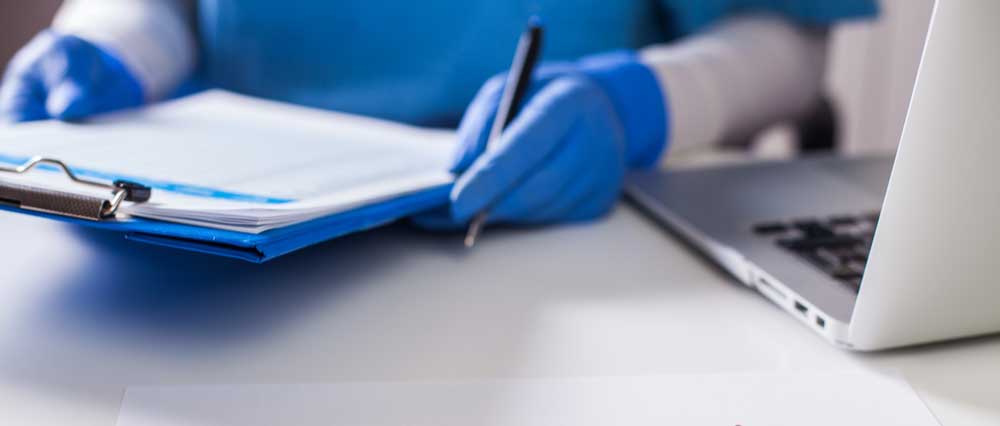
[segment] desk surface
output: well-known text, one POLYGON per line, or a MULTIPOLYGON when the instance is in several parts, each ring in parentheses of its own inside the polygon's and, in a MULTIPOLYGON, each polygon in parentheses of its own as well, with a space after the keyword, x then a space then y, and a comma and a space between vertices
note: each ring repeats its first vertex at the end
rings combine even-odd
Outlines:
POLYGON ((462 249, 460 235, 434 235, 399 226, 345 238, 260 266, 140 245, 106 234, 6 213, 0 214, 0 271, 0 408, 5 424, 114 425, 125 385, 478 379, 760 371, 870 370, 902 372, 945 426, 1000 424, 1000 336, 873 354, 853 354, 833 348, 753 292, 730 280, 628 207, 620 207, 609 219, 587 226, 566 226, 530 231, 490 230, 473 252, 462 249))

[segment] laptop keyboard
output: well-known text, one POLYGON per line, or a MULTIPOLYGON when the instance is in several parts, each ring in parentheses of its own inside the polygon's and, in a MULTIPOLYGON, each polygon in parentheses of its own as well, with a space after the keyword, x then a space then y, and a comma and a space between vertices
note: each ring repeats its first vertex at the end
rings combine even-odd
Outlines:
POLYGON ((824 219, 808 219, 762 223, 754 226, 753 230, 756 235, 771 239, 778 245, 812 264, 855 292, 860 290, 861 279, 866 265, 879 213, 870 214, 836 216, 824 219))

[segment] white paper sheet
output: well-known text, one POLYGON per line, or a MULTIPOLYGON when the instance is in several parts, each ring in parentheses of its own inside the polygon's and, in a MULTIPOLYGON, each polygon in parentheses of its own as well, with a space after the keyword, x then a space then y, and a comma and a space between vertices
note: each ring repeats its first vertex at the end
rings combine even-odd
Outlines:
POLYGON ((624 425, 633 426, 844 426, 848 425, 911 426, 940 426, 903 379, 867 373, 818 374, 685 375, 625 378, 447 383, 345 383, 341 384, 130 387, 125 393, 117 426, 275 425, 374 426, 432 425, 437 426, 551 426, 555 425, 596 426, 624 425))
POLYGON ((5 128, 0 133, 0 156, 9 160, 40 155, 59 159, 87 174, 121 177, 156 183, 150 203, 125 207, 122 211, 138 216, 251 232, 257 232, 343 211, 365 204, 448 183, 454 179, 447 171, 454 140, 453 131, 425 129, 340 113, 316 110, 242 96, 224 91, 211 91, 141 110, 99 117, 84 124, 41 122, 5 128))

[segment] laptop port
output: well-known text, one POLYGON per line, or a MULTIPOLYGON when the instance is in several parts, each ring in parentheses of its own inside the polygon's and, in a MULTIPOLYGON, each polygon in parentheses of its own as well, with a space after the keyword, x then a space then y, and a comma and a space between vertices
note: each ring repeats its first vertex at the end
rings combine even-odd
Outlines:
POLYGON ((766 278, 762 277, 758 277, 757 281, 759 286, 757 287, 766 289, 769 293, 775 295, 781 299, 787 299, 788 297, 784 292, 780 290, 775 286, 770 283, 766 278))
POLYGON ((808 315, 808 308, 800 302, 796 301, 794 304, 796 310, 797 310, 804 315, 808 315))
POLYGON ((815 320, 816 324, 821 328, 825 328, 826 322, 822 317, 817 316, 815 320))

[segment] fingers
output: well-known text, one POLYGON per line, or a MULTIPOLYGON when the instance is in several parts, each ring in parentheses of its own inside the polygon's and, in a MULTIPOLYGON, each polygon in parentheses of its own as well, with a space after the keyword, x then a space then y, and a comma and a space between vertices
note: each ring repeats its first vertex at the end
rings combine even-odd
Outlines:
POLYGON ((87 87, 73 79, 66 79, 51 90, 45 105, 46 111, 50 117, 62 120, 74 120, 82 118, 91 114, 94 110, 93 105, 92 98, 87 87))
MULTIPOLYGON (((607 167, 601 162, 596 163, 590 162, 575 172, 574 177, 549 198, 546 202, 534 209, 522 212, 520 220, 526 223, 538 224, 558 221, 571 213, 573 208, 578 207, 582 200, 586 200, 599 190, 601 182, 605 177, 607 167)), ((589 148, 582 154, 592 159, 597 154, 590 144, 577 143, 577 145, 585 145, 589 148)), ((575 133, 579 133, 578 129, 575 133)))
MULTIPOLYGON (((505 85, 507 75, 505 73, 493 77, 485 83, 466 111, 457 133, 460 144, 453 161, 452 173, 463 173, 485 149, 490 134, 505 85)), ((573 64, 566 62, 555 62, 546 64, 535 73, 526 98, 530 98, 549 83, 556 79, 569 74, 574 70, 573 64)))
MULTIPOLYGON (((417 226, 432 230, 463 230, 471 217, 481 211, 489 211, 489 222, 536 224, 593 219, 606 213, 617 202, 624 173, 625 142, 623 129, 609 101, 601 91, 588 80, 568 75, 538 88, 522 112, 498 140, 485 147, 485 137, 465 146, 481 145, 469 151, 483 150, 459 179, 452 192, 451 215, 443 209, 416 217, 413 221, 417 226)), ((498 96, 499 88, 493 87, 489 95, 498 96)), ((467 137, 477 136, 466 127, 467 137)), ((483 119, 475 125, 481 127, 488 121, 483 119)))
POLYGON ((462 173, 467 169, 486 147, 490 130, 493 125, 504 84, 502 76, 496 76, 487 81, 478 93, 466 111, 457 132, 460 143, 451 167, 451 173, 462 173))
POLYGON ((529 223, 543 224, 547 223, 591 220, 604 214, 611 209, 619 197, 619 184, 615 184, 615 174, 609 166, 603 168, 581 176, 543 208, 525 215, 522 220, 529 223))
MULTIPOLYGON (((615 124, 599 111, 600 108, 585 108, 589 110, 583 114, 566 138, 568 144, 583 147, 579 156, 581 161, 576 169, 567 171, 565 184, 556 191, 547 191, 542 187, 524 185, 523 190, 549 196, 531 208, 518 212, 515 220, 521 223, 542 224, 563 221, 589 220, 604 214, 613 206, 619 197, 619 190, 624 172, 624 153, 622 145, 614 141, 617 133, 615 124)), ((515 193, 522 192, 520 187, 515 193)))
POLYGON ((0 89, 0 119, 11 122, 23 122, 47 119, 48 115, 45 108, 45 92, 41 83, 36 79, 24 76, 14 76, 6 79, 0 89))
POLYGON ((70 119, 80 118, 85 115, 115 111, 142 106, 145 101, 145 91, 137 78, 125 67, 124 63, 107 52, 91 45, 87 46, 93 50, 93 57, 92 68, 74 75, 73 81, 86 83, 80 86, 86 89, 81 103, 68 105, 70 119), (73 107, 77 107, 79 112, 74 112, 73 107))
POLYGON ((61 116, 69 108, 80 110, 78 99, 83 95, 80 87, 67 81, 73 63, 64 50, 65 46, 50 33, 46 32, 39 35, 20 52, 13 62, 0 94, 0 109, 9 120, 16 122, 40 120, 61 116))
POLYGON ((490 210, 489 215, 490 221, 510 222, 526 220, 532 213, 544 208, 577 180, 584 178, 589 155, 592 150, 588 144, 578 138, 577 131, 573 131, 564 138, 563 143, 547 158, 543 160, 544 166, 535 170, 511 192, 505 195, 490 210))
POLYGON ((593 148, 592 157, 599 160, 591 163, 592 169, 585 172, 589 179, 581 179, 585 184, 589 184, 589 189, 581 189, 576 193, 574 188, 570 188, 565 192, 545 210, 541 210, 537 220, 545 222, 558 221, 575 221, 590 220, 606 214, 617 202, 620 197, 626 168, 625 138, 624 130, 613 114, 606 113, 613 107, 609 105, 600 106, 596 101, 587 106, 583 121, 586 128, 582 133, 590 135, 600 135, 604 143, 595 142, 587 145, 593 148))
POLYGON ((560 144, 578 116, 578 107, 585 100, 580 98, 580 83, 574 79, 557 79, 543 89, 529 101, 521 113, 511 124, 500 139, 482 154, 459 179, 452 193, 452 215, 456 221, 463 222, 509 192, 545 160, 560 144))
POLYGON ((17 53, 11 61, 6 71, 0 91, 0 115, 6 121, 19 122, 41 120, 49 118, 45 108, 45 102, 47 95, 47 90, 38 65, 51 50, 54 42, 54 35, 48 31, 43 31, 17 53))
MULTIPOLYGON (((545 159, 545 166, 536 170, 521 184, 489 210, 488 223, 541 223, 552 222, 566 215, 584 199, 596 190, 595 177, 602 174, 587 173, 587 157, 593 150, 589 149, 587 144, 568 140, 559 146, 550 158, 545 159)), ((461 230, 468 226, 467 222, 456 220, 447 209, 440 209, 419 215, 413 218, 413 223, 424 229, 438 231, 452 231, 461 230)))
POLYGON ((56 41, 53 51, 42 60, 41 67, 45 69, 44 74, 48 91, 46 102, 46 111, 50 117, 62 120, 73 120, 82 118, 95 113, 94 86, 102 77, 102 65, 97 50, 79 39, 65 37, 56 41))
POLYGON ((95 114, 141 105, 144 99, 142 87, 121 62, 96 46, 76 37, 60 36, 50 32, 43 32, 19 53, 13 62, 5 82, 0 89, 0 113, 8 119, 16 122, 54 118, 65 120, 76 120, 95 114))

